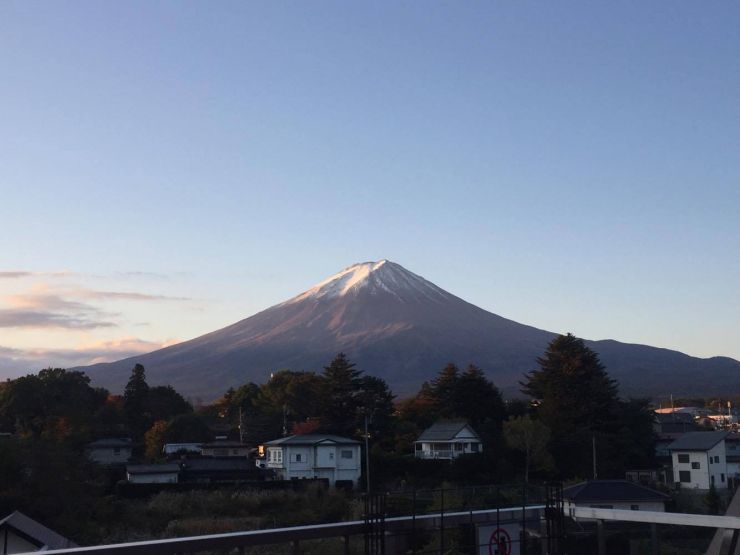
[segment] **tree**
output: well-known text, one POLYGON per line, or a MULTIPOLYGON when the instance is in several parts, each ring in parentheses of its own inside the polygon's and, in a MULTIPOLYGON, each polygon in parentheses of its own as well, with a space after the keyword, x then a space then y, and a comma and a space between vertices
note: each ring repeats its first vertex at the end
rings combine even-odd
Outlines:
POLYGON ((147 396, 147 407, 152 421, 163 420, 167 420, 175 416, 193 412, 193 408, 173 387, 169 386, 157 386, 149 388, 147 396))
POLYGON ((358 404, 357 399, 357 393, 359 389, 361 372, 349 361, 344 353, 339 353, 324 370, 322 377, 323 379, 325 395, 321 417, 322 423, 322 429, 326 432, 349 436, 353 435, 356 430, 358 404))
POLYGON ((149 387, 146 381, 145 374, 145 369, 143 365, 137 363, 133 369, 130 377, 124 391, 124 410, 130 430, 134 436, 140 438, 148 428, 151 420, 151 417, 148 411, 148 405, 149 387))
POLYGON ((551 458, 547 448, 550 437, 550 429, 545 425, 527 415, 508 420, 502 425, 505 439, 510 448, 524 453, 525 459, 525 483, 529 483, 529 472, 531 463, 541 468, 551 465, 551 458))
POLYGON ((91 387, 89 378, 83 372, 66 370, 59 368, 47 368, 34 375, 29 375, 6 382, 0 392, 0 426, 14 429, 22 437, 42 437, 56 441, 71 441, 81 443, 87 440, 94 422, 92 417, 98 409, 103 406, 108 395, 107 390, 91 387))
POLYGON ((166 443, 165 438, 165 433, 167 429, 167 422, 163 420, 157 420, 145 434, 144 438, 145 444, 145 454, 148 459, 153 460, 159 459, 162 455, 163 446, 166 443))
POLYGON ((710 484, 710 487, 707 493, 704 497, 704 503, 707 508, 708 512, 712 515, 719 515, 723 507, 722 506, 722 501, 714 485, 715 484, 710 484))
POLYGON ((597 354, 586 346, 582 340, 569 334, 556 337, 549 345, 544 355, 538 359, 539 369, 525 375, 522 391, 533 398, 533 402, 536 406, 535 415, 542 422, 546 422, 552 432, 551 451, 561 477, 591 475, 593 465, 592 454, 592 441, 597 445, 597 460, 601 475, 622 476, 628 460, 624 455, 625 442, 640 451, 651 442, 635 435, 647 433, 641 425, 639 431, 632 430, 626 435, 620 432, 628 427, 630 421, 643 421, 644 408, 619 401, 617 383, 607 373, 597 354), (621 443, 621 450, 613 448, 621 443))

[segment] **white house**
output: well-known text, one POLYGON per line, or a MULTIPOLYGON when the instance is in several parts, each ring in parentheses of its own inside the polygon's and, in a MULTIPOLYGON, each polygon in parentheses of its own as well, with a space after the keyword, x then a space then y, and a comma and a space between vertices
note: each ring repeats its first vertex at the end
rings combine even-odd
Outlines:
POLYGON ((132 443, 130 438, 105 438, 89 443, 85 447, 85 451, 89 459, 96 463, 103 465, 121 465, 125 464, 131 459, 132 453, 132 443))
POLYGON ((73 548, 78 547, 75 543, 16 510, 6 517, 0 520, 0 555, 5 555, 57 549, 73 548))
POLYGON ((338 481, 351 481, 355 487, 361 474, 361 446, 359 441, 334 435, 320 434, 304 434, 291 436, 267 442, 264 446, 265 460, 265 468, 272 469, 282 479, 318 478, 327 479, 332 486, 338 481))
POLYGON ((437 421, 423 432, 415 442, 415 457, 426 459, 454 459, 463 454, 480 453, 483 449, 482 441, 478 435, 466 421, 457 420, 437 421))
POLYGON ((180 465, 176 463, 168 463, 164 464, 155 464, 129 465, 126 469, 128 482, 133 483, 176 483, 179 481, 180 465))
POLYGON ((726 444, 725 439, 729 432, 725 431, 714 431, 712 432, 690 432, 683 435, 668 446, 671 456, 675 483, 686 489, 708 490, 712 484, 718 489, 726 489, 728 485, 727 475, 726 444))
POLYGON ((590 480, 562 489, 566 512, 575 507, 605 508, 627 510, 637 510, 661 512, 665 512, 665 501, 669 499, 668 495, 636 483, 626 480, 590 480))

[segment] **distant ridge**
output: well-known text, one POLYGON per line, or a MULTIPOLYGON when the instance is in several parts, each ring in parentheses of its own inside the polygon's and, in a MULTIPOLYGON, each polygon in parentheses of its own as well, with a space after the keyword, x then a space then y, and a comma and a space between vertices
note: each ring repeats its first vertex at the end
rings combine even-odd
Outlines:
MULTIPOLYGON (((499 387, 514 393, 523 373, 536 368, 536 360, 556 334, 509 320, 468 303, 393 262, 384 260, 354 264, 335 274, 299 295, 229 326, 194 339, 142 355, 114 362, 83 367, 96 384, 121 392, 135 363, 144 363, 150 384, 170 384, 185 395, 211 400, 223 394, 229 386, 237 386, 248 381, 263 382, 277 369, 319 370, 342 350, 364 371, 386 379, 397 394, 414 393, 423 381, 431 379, 448 361, 464 366, 472 362, 484 369, 499 387)), ((619 381, 623 394, 635 396, 674 394, 714 394, 740 390, 740 362, 726 357, 700 359, 667 349, 607 340, 587 342, 600 355, 609 373, 619 381)))

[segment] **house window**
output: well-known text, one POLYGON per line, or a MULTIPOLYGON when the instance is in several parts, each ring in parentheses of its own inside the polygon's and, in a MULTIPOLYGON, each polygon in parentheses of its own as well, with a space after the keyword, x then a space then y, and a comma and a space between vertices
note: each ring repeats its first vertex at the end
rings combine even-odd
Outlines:
POLYGON ((700 463, 698 462, 692 462, 691 465, 692 469, 700 469, 700 463))
POLYGON ((300 453, 296 453, 298 454, 295 454, 295 462, 302 462, 302 455, 300 453))
POLYGON ((691 481, 691 472, 689 471, 685 471, 681 470, 683 471, 679 471, 679 481, 682 483, 690 483, 691 481))
POLYGON ((725 482, 725 475, 723 472, 721 475, 721 481, 724 482, 725 482))
POLYGON ((633 505, 635 504, 631 505, 630 504, 630 509, 634 511, 639 510, 639 505, 633 505))
POLYGON ((470 446, 471 452, 475 452, 474 453, 479 451, 479 444, 477 443, 471 443, 470 446))
POLYGON ((461 443, 455 443, 455 450, 457 451, 461 451, 463 448, 463 444, 461 443))
POLYGON ((678 463, 689 463, 689 455, 687 454, 678 454, 678 463))
POLYGON ((341 453, 341 458, 346 459, 352 459, 353 457, 353 451, 351 450, 342 450, 341 453))
POLYGON ((713 474, 710 478, 710 482, 713 487, 715 483, 715 477, 713 474))
POLYGON ((334 459, 334 452, 329 452, 329 459, 332 460, 334 459))
POLYGON ((114 448, 114 453, 115 455, 119 455, 121 450, 119 449, 121 448, 114 448))

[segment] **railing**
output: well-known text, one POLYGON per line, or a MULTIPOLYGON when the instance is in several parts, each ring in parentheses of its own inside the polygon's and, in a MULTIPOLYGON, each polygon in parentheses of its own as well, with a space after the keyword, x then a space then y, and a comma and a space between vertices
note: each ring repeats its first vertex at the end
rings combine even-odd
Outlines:
MULTIPOLYGON (((226 551, 236 549, 242 554, 246 548, 272 544, 292 544, 294 554, 300 552, 299 542, 327 538, 343 538, 345 554, 350 552, 350 537, 363 535, 365 531, 365 521, 350 521, 324 524, 189 537, 144 541, 98 546, 70 548, 44 551, 45 555, 70 555, 75 554, 98 555, 174 555, 185 553, 208 551, 226 551)), ((463 523, 475 524, 512 521, 534 521, 540 518, 544 511, 544 505, 531 505, 533 506, 451 512, 447 513, 440 512, 418 515, 391 517, 385 519, 385 526, 390 535, 406 533, 412 526, 432 528, 463 523)))
MULTIPOLYGON (((416 451, 415 454, 416 458, 427 459, 451 459, 455 457, 455 452, 451 450, 440 450, 438 451, 416 451)), ((462 451, 458 452, 462 454, 462 451)))

